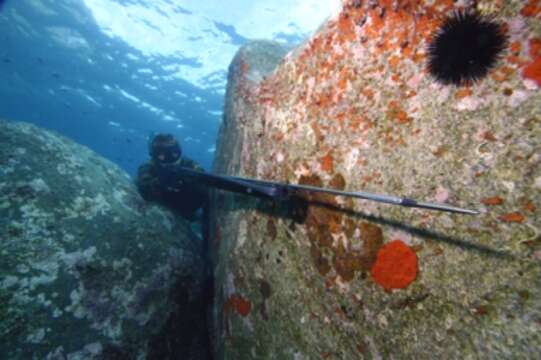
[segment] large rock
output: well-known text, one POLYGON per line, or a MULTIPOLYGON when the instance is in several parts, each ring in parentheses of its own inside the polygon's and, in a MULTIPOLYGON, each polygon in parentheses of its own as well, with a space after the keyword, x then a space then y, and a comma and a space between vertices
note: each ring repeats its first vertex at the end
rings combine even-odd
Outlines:
POLYGON ((204 272, 200 249, 200 240, 192 233, 188 223, 162 208, 144 202, 137 192, 129 176, 112 163, 100 157, 88 149, 60 136, 28 124, 0 121, 0 336, 0 359, 40 359, 142 358, 164 358, 168 350, 185 355, 198 349, 197 338, 204 329, 204 317, 199 303, 204 272), (179 323, 186 328, 179 330, 179 323))
POLYGON ((456 87, 440 84, 427 73, 426 49, 442 20, 464 3, 448 1, 347 1, 341 13, 322 27, 309 42, 286 57, 276 70, 265 78, 257 77, 258 67, 252 65, 253 53, 242 48, 232 64, 226 102, 225 125, 221 128, 215 172, 315 185, 402 195, 421 200, 446 202, 482 211, 478 217, 396 207, 366 201, 301 194, 290 209, 231 195, 216 194, 212 232, 216 264, 215 353, 227 359, 256 359, 457 358, 502 357, 537 358, 541 356, 541 102, 540 55, 540 10, 531 2, 476 1, 477 11, 501 22, 509 38, 508 46, 488 76, 469 86, 456 87))
MULTIPOLYGON (((229 70, 223 122, 220 127, 213 169, 214 173, 231 174, 240 174, 241 164, 254 164, 254 159, 249 158, 252 154, 257 155, 256 149, 250 149, 251 137, 263 130, 263 124, 254 121, 253 117, 257 110, 257 104, 251 101, 254 93, 260 82, 274 70, 286 54, 288 49, 282 45, 274 42, 261 40, 251 42, 241 48, 238 52, 230 65, 229 70)), ((224 321, 224 305, 227 301, 225 295, 232 295, 232 291, 224 291, 224 283, 230 268, 228 252, 232 255, 236 244, 233 240, 241 227, 241 222, 245 217, 246 213, 240 209, 257 207, 257 203, 253 199, 222 192, 214 193, 210 214, 209 244, 212 258, 215 265, 214 276, 217 282, 214 293, 213 322, 212 334, 215 359, 222 359, 224 355, 223 338, 227 330, 224 321), (221 238, 222 233, 228 237, 228 241, 222 243, 221 238)))

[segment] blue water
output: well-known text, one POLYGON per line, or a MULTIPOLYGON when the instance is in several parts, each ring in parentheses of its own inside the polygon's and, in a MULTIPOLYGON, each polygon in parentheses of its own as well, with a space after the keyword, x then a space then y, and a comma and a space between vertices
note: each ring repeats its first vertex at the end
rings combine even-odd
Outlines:
MULTIPOLYGON (((147 158, 147 139, 151 132, 171 132, 180 140, 185 154, 209 170, 212 163, 217 133, 221 121, 228 64, 236 49, 248 41, 251 34, 238 30, 235 21, 242 21, 245 29, 247 19, 242 17, 242 5, 251 6, 251 13, 262 13, 253 6, 263 6, 269 17, 249 20, 267 30, 267 38, 298 45, 329 14, 323 13, 309 25, 290 22, 286 28, 274 28, 264 22, 302 1, 277 1, 274 5, 264 1, 234 1, 227 5, 220 1, 207 1, 200 5, 194 1, 78 0, 7 0, 0 8, 0 118, 30 122, 58 132, 90 148, 116 163, 133 176, 139 164, 147 158), (129 40, 130 32, 137 30, 121 23, 124 18, 136 22, 138 33, 129 40), (184 74, 200 74, 188 79, 172 74, 181 67, 184 74), (222 55, 215 63, 205 49, 215 50, 222 55), (217 16, 224 11, 232 11, 231 16, 217 16), (144 47, 137 42, 150 36, 144 47), (178 43, 178 49, 170 48, 178 43), (147 17, 140 15, 146 10, 147 17), (232 19, 229 24, 223 19, 232 19), (160 29, 160 23, 167 25, 160 29)), ((303 1, 317 6, 318 1, 303 1)), ((261 30, 253 36, 262 37, 261 30)))

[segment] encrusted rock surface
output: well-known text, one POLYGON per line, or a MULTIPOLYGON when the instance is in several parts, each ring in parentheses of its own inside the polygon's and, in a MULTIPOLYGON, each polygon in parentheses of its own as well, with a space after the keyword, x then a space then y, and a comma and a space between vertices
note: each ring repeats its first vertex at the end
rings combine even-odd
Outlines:
POLYGON ((260 42, 241 49, 231 65, 224 124, 220 132, 215 172, 321 186, 403 195, 420 200, 444 202, 481 210, 477 217, 395 207, 364 201, 327 196, 302 194, 289 207, 217 192, 212 229, 213 255, 216 261, 215 354, 226 359, 262 359, 453 358, 506 357, 537 358, 541 356, 541 79, 536 71, 541 61, 541 8, 536 1, 351 1, 345 2, 341 13, 326 23, 307 43, 287 55, 282 62, 259 56, 260 42), (510 43, 489 76, 469 86, 457 87, 438 84, 427 72, 426 46, 446 16, 467 5, 503 24, 510 43), (381 247, 392 242, 409 248, 406 261, 403 250, 382 256, 381 247), (263 62, 266 70, 278 65, 270 75, 261 72, 263 62), (391 266, 409 261, 404 267, 391 266))
POLYGON ((198 345, 189 343, 205 325, 199 307, 203 271, 199 239, 192 233, 188 223, 162 208, 144 202, 137 192, 130 178, 115 165, 82 146, 54 133, 23 123, 0 121, 0 339, 0 359, 34 359, 159 358, 168 347, 190 351, 198 345), (171 320, 189 326, 189 338, 179 339, 171 320))

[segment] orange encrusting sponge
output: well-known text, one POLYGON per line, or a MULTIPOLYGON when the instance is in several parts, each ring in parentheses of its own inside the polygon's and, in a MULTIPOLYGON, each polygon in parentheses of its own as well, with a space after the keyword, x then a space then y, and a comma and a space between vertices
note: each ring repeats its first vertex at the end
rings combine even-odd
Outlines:
POLYGON ((418 263, 417 256, 414 251, 401 240, 394 240, 381 248, 378 253, 377 258, 371 270, 371 274, 375 282, 387 290, 392 289, 402 289, 407 287, 416 279, 418 270, 418 263))

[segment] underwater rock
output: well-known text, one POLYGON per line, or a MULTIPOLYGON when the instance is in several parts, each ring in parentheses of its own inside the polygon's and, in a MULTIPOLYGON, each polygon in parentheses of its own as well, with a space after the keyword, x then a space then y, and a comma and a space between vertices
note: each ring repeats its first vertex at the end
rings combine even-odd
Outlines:
POLYGON ((260 359, 453 358, 506 357, 537 358, 541 356, 541 120, 541 90, 537 72, 529 70, 539 63, 541 31, 538 14, 522 2, 386 1, 345 1, 340 14, 328 21, 308 42, 286 55, 272 72, 251 82, 253 43, 240 50, 231 64, 224 117, 214 168, 216 172, 286 182, 408 196, 419 200, 444 202, 481 211, 479 215, 461 215, 400 207, 340 197, 300 194, 291 201, 295 211, 285 212, 282 205, 219 194, 214 199, 212 232, 213 254, 215 261, 215 355, 225 359, 260 359), (466 5, 470 11, 503 26, 505 46, 490 65, 478 64, 488 71, 468 84, 443 83, 430 74, 429 45, 449 17, 466 5), (382 267, 379 259, 388 255, 389 244, 399 244, 406 266, 394 266, 394 259, 382 267), (271 297, 262 294, 261 283, 273 291, 271 297))
POLYGON ((199 332, 204 332, 205 320, 200 308, 204 269, 200 252, 200 240, 192 233, 188 223, 170 212, 142 200, 128 175, 113 164, 84 147, 56 134, 25 123, 0 121, 0 336, 0 359, 40 359, 145 358, 152 354, 164 355, 168 347, 178 355, 193 350, 199 332), (171 321, 182 324, 189 323, 188 329, 175 329, 168 325, 171 321))
MULTIPOLYGON (((264 136, 264 126, 257 119, 256 112, 259 105, 255 101, 253 94, 263 79, 269 76, 283 58, 289 49, 279 43, 268 41, 253 41, 244 46, 238 51, 229 68, 227 91, 225 101, 224 118, 219 131, 217 146, 213 167, 213 172, 220 174, 239 174, 240 164, 255 164, 254 160, 249 157, 257 152, 250 150, 251 138, 264 136)), ((209 236, 211 256, 215 262, 222 265, 226 258, 216 259, 220 255, 215 251, 219 248, 221 252, 234 254, 234 242, 221 243, 221 235, 222 229, 230 234, 236 230, 245 229, 246 221, 240 222, 246 215, 241 211, 235 211, 223 217, 228 209, 257 206, 253 199, 221 192, 213 195, 213 205, 210 209, 210 219, 209 236)), ((218 339, 213 344, 216 359, 221 359, 223 355, 222 338, 227 331, 227 324, 222 320, 231 313, 248 315, 251 311, 253 305, 244 299, 241 294, 235 294, 232 288, 225 292, 220 288, 214 288, 214 304, 212 317, 215 325, 212 331, 212 339, 218 339)), ((220 266, 215 269, 214 276, 218 278, 218 283, 224 284, 227 280, 224 266, 220 266)), ((244 172, 253 175, 255 168, 244 172)))

